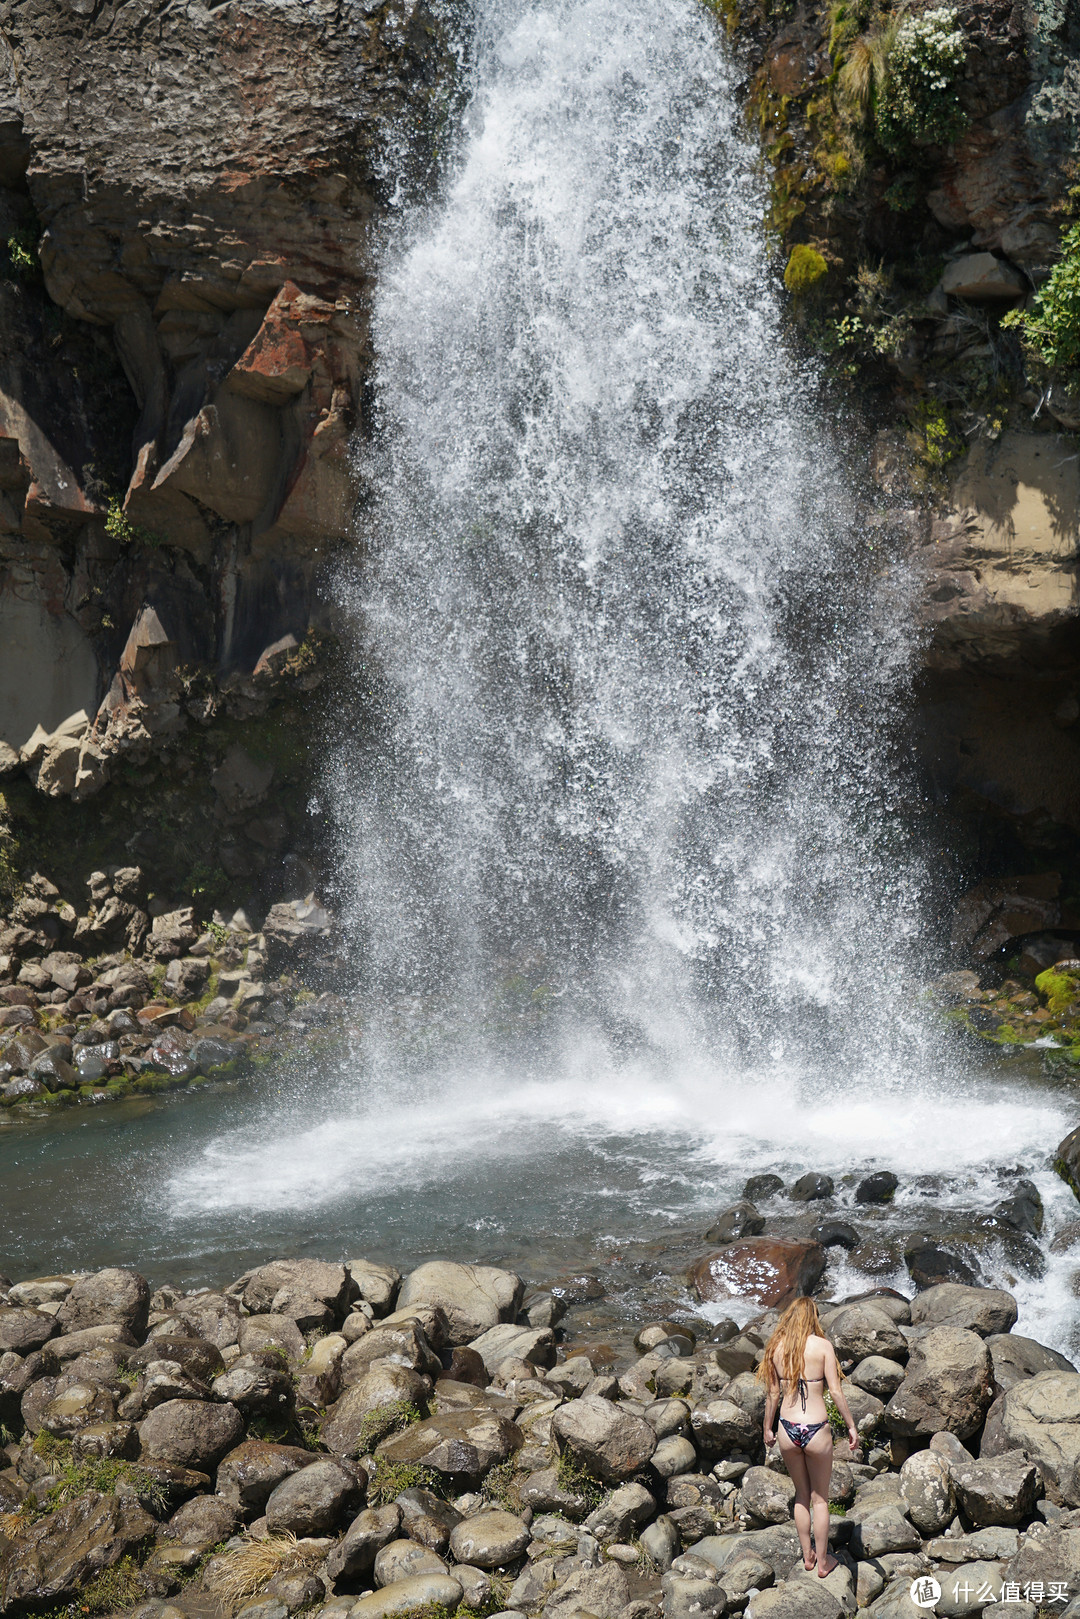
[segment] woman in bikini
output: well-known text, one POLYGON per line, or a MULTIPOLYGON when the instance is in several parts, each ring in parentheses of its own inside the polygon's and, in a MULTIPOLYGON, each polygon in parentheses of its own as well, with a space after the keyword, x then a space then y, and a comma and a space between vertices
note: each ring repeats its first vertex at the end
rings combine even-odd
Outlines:
POLYGON ((833 1346, 823 1334, 816 1307, 810 1298, 799 1297, 786 1309, 768 1342, 757 1375, 767 1388, 763 1440, 768 1448, 778 1439, 782 1457, 795 1486, 794 1519, 807 1572, 817 1566, 818 1576, 825 1579, 838 1564, 828 1551, 829 1519, 828 1499, 834 1445, 823 1395, 826 1387, 846 1424, 853 1455, 858 1449, 858 1434, 842 1391, 840 1374, 833 1346), (779 1407, 779 1435, 775 1427, 779 1407))

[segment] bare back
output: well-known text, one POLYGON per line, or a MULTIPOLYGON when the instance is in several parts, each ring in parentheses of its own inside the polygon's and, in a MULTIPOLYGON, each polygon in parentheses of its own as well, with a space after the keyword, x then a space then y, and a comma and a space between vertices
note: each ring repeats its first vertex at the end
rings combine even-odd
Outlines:
POLYGON ((792 1388, 784 1381, 781 1358, 774 1353, 773 1366, 781 1391, 780 1415, 794 1422, 813 1424, 828 1420, 824 1397, 826 1386, 826 1360, 832 1352, 828 1339, 811 1334, 806 1343, 801 1377, 792 1388))

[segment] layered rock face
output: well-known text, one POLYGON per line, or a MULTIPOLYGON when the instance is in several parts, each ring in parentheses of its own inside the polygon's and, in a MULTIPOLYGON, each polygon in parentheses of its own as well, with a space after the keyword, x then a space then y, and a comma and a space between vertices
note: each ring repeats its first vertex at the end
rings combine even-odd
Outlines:
MULTIPOLYGON (((114 786, 79 823, 102 843, 117 836, 98 824, 120 818, 158 884, 181 896, 174 867, 201 865, 242 886, 291 851, 306 855, 277 787, 227 791, 228 758, 252 722, 275 735, 255 767, 268 777, 298 715, 281 706, 280 675, 288 665, 307 691, 320 682, 333 618, 325 582, 338 554, 353 543, 357 485, 349 453, 369 366, 367 308, 381 164, 396 130, 422 133, 444 110, 454 71, 443 31, 423 4, 113 5, 7 0, 0 9, 0 262, 0 692, 0 751, 12 869, 43 860, 22 847, 40 823, 40 796, 81 801, 114 786), (135 788, 162 770, 169 802, 182 792, 189 832, 152 830, 161 810, 135 788), (268 845, 236 840, 254 805, 276 825, 268 845)), ((409 159, 396 154, 395 183, 409 183, 409 159)), ((308 878, 267 898, 294 898, 311 886, 308 878)))

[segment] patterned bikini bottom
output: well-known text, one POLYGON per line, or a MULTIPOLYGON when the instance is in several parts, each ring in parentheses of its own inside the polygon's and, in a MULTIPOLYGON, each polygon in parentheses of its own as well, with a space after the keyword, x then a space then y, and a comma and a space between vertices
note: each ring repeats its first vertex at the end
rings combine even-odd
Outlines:
POLYGON ((811 1424, 807 1424, 792 1422, 781 1417, 780 1422, 793 1444, 800 1450, 804 1450, 810 1441, 818 1431, 828 1425, 827 1421, 811 1424))

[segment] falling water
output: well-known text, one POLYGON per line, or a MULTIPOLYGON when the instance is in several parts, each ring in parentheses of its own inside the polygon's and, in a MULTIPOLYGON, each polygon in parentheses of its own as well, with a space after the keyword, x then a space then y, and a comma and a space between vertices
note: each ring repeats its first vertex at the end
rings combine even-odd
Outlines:
MULTIPOLYGON (((24 1240, 58 1254, 68 1233, 72 1183, 103 1256, 138 1239, 147 1262, 221 1280, 262 1252, 368 1252, 404 1265, 432 1253, 510 1261, 532 1276, 671 1240, 666 1275, 679 1273, 715 1212, 759 1169, 836 1175, 837 1205, 879 1248, 874 1279, 906 1283, 897 1233, 958 1228, 1002 1197, 1002 1163, 1036 1176, 1053 1226, 1070 1217, 1070 1198, 1046 1164, 1073 1111, 1028 1059, 980 1072, 951 1058, 939 1024, 922 1013, 929 884, 908 844, 919 795, 898 754, 914 647, 909 578, 855 471, 860 458, 784 333, 776 264, 760 228, 764 205, 722 35, 697 0, 480 0, 469 44, 465 107, 438 198, 398 207, 377 277, 375 432, 359 448, 365 542, 343 590, 355 629, 356 706, 326 789, 340 832, 339 876, 359 993, 359 1037, 344 1054, 304 1052, 293 1070, 189 1108, 179 1138, 160 1112, 133 1119, 108 1152, 85 1124, 43 1155, 22 1147, 0 1178, 14 1207, 32 1181, 37 1221, 24 1240), (854 1180, 875 1165, 902 1174, 894 1211, 854 1209, 854 1180)), ((974 1262, 1021 1293, 1021 1329, 1064 1347, 1071 1332, 1067 1256, 1021 1270, 985 1239, 974 1262)), ((838 1296, 868 1279, 833 1249, 826 1283, 838 1296)), ((809 1228, 781 1198, 768 1211, 774 1229, 809 1228)))
POLYGON ((374 742, 342 760, 338 785, 372 1046, 399 1043, 402 1006, 417 1003, 425 1020, 446 1014, 478 1055, 529 1007, 527 1048, 610 1061, 702 1061, 739 1073, 762 1063, 814 1076, 912 1066, 904 984, 918 930, 919 876, 906 852, 898 804, 913 788, 899 779, 889 743, 913 645, 905 579, 859 511, 841 423, 825 421, 814 377, 785 344, 755 162, 734 92, 735 70, 699 0, 658 8, 637 0, 491 0, 480 20, 473 93, 457 163, 438 206, 407 211, 387 251, 373 322, 378 361, 378 449, 360 456, 374 499, 370 557, 352 594, 371 678, 374 742))

